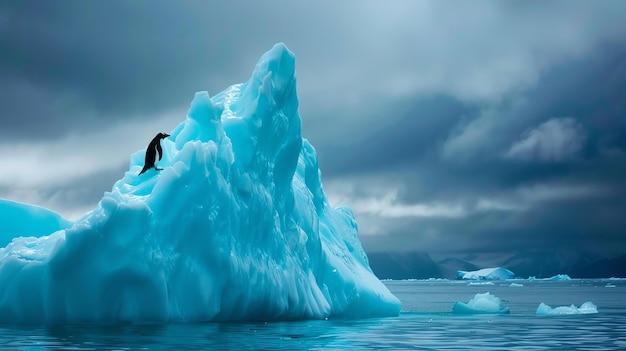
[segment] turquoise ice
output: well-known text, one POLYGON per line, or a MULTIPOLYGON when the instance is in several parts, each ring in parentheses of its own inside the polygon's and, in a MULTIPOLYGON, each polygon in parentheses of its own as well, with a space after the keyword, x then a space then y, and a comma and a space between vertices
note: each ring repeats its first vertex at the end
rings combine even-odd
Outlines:
POLYGON ((37 206, 30 205, 2 199, 0 199, 0 247, 3 247, 10 243, 14 237, 23 236, 30 236, 37 237, 49 234, 59 230, 68 228, 72 226, 73 222, 64 218, 56 212, 37 206))
POLYGON ((598 313, 597 306, 590 301, 588 301, 577 307, 573 304, 569 306, 560 306, 552 308, 552 307, 541 302, 536 311, 536 314, 542 316, 572 315, 583 314, 594 314, 598 313))
POLYGON ((466 303, 457 300, 453 306, 453 313, 458 314, 509 314, 510 312, 509 307, 502 307, 500 298, 488 293, 478 293, 466 303))
POLYGON ((330 317, 361 317, 398 315, 401 303, 372 273, 358 237, 357 224, 350 208, 331 208, 323 190, 315 149, 307 140, 302 138, 296 86, 294 55, 282 44, 277 44, 260 59, 249 81, 232 86, 210 98, 207 92, 196 93, 186 118, 161 143, 163 147, 162 171, 151 170, 137 177, 143 165, 144 150, 131 155, 129 170, 103 197, 97 207, 67 228, 60 226, 49 233, 22 233, 0 251, 0 322, 25 323, 153 323, 203 321, 318 319, 330 317))

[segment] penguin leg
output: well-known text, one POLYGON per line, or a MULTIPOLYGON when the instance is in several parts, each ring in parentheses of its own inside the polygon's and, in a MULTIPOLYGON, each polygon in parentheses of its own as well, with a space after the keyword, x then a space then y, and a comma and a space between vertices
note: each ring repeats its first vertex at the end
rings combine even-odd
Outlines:
POLYGON ((155 167, 155 170, 160 171, 164 169, 162 168, 155 167))

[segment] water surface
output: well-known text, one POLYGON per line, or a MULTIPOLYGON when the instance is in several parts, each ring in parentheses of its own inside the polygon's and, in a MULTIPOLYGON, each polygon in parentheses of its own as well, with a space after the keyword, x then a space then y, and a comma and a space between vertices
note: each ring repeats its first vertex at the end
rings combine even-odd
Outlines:
POLYGON ((520 287, 510 287, 511 281, 495 282, 491 285, 472 285, 464 281, 390 281, 384 282, 402 302, 402 312, 398 317, 355 320, 328 320, 285 322, 178 324, 154 326, 28 326, 0 325, 0 349, 5 350, 257 350, 525 350, 626 350, 626 280, 572 280, 568 281, 515 281, 520 287), (511 311, 509 315, 455 315, 450 312, 455 301, 468 301, 477 293, 489 292, 500 298, 511 311), (566 316, 535 316, 537 305, 543 302, 553 307, 573 304, 578 305, 591 300, 598 308, 599 314, 566 316))

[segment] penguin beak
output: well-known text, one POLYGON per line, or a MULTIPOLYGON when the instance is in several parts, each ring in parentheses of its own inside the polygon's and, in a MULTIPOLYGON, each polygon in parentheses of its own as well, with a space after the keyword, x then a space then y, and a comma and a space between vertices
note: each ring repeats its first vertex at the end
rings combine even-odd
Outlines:
POLYGON ((171 134, 164 133, 165 136, 163 137, 169 137, 170 135, 171 134))

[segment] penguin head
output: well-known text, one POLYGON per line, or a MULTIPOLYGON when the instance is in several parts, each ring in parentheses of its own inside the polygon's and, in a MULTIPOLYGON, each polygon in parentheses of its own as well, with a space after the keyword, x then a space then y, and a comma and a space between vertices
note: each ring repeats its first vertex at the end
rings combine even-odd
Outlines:
POLYGON ((161 133, 157 133, 159 134, 157 135, 159 139, 163 139, 170 136, 170 134, 159 132, 161 133))

